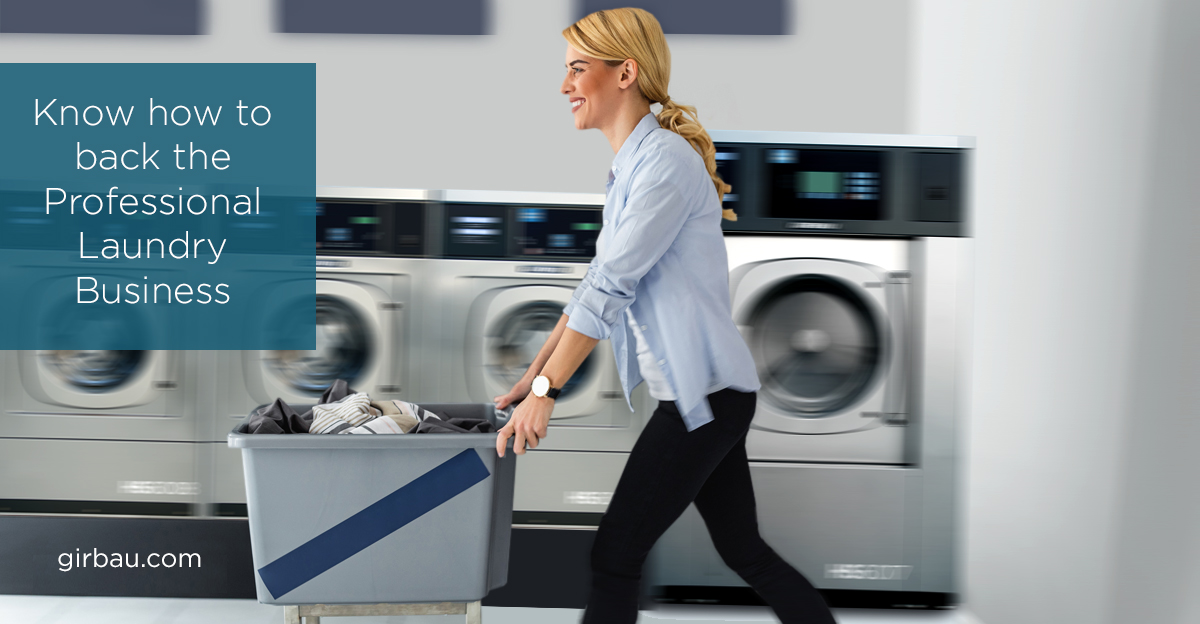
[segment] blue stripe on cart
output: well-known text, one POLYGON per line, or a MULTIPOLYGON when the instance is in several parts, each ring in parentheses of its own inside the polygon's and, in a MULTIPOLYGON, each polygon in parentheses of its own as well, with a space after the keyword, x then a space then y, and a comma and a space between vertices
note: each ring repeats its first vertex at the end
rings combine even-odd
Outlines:
POLYGON ((474 449, 467 449, 364 509, 258 570, 259 576, 272 596, 277 599, 316 577, 489 477, 490 473, 474 449))

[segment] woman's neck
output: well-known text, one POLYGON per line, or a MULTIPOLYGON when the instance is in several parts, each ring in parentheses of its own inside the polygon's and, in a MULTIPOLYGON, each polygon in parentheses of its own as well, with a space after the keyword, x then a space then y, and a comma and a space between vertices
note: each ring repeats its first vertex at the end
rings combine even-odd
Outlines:
POLYGON ((609 141, 615 154, 619 152, 621 147, 637 125, 650 111, 649 105, 644 99, 639 104, 633 104, 621 107, 614 118, 612 123, 601 129, 609 141))

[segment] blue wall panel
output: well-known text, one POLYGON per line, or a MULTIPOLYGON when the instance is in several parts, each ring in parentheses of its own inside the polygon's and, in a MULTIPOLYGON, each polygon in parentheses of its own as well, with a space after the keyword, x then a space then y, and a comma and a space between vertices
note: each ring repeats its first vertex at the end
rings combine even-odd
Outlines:
POLYGON ((287 33, 374 34, 473 35, 485 35, 485 0, 279 0, 278 30, 287 33))
POLYGON ((635 7, 644 9, 655 15, 666 34, 764 35, 786 35, 786 0, 579 0, 576 19, 598 10, 625 7, 635 7))
POLYGON ((83 34, 149 35, 201 35, 201 0, 0 0, 0 33, 83 34))

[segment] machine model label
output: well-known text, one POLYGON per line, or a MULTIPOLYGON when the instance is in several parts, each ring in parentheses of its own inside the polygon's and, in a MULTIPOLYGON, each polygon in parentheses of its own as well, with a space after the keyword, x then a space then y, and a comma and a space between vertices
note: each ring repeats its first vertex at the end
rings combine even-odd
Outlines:
POLYGON ((323 259, 319 257, 316 261, 316 268, 347 268, 351 266, 351 262, 347 260, 323 259))
POLYGON ((564 491, 563 502, 567 504, 594 505, 606 505, 610 502, 613 492, 567 491, 564 491))
POLYGON ((138 481, 119 481, 117 485, 117 492, 123 494, 146 494, 179 495, 190 496, 200 494, 200 486, 198 482, 138 481))
POLYGON ((904 580, 908 578, 914 566, 908 565, 843 564, 826 564, 824 578, 864 580, 904 580))
POLYGON ((790 229, 811 229, 834 230, 843 228, 845 224, 839 223, 817 222, 785 222, 785 228, 790 229))
POLYGON ((574 268, 567 266, 524 265, 515 267, 516 272, 521 273, 550 274, 569 274, 574 272, 574 268))

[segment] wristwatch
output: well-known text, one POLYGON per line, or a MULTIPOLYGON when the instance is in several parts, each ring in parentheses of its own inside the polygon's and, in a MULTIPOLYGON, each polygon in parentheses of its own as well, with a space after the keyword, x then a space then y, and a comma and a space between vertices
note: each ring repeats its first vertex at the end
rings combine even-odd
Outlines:
POLYGON ((550 382, 548 378, 543 375, 538 375, 532 382, 531 390, 534 395, 538 397, 543 397, 552 399, 556 399, 561 392, 561 388, 554 388, 550 387, 550 382))

